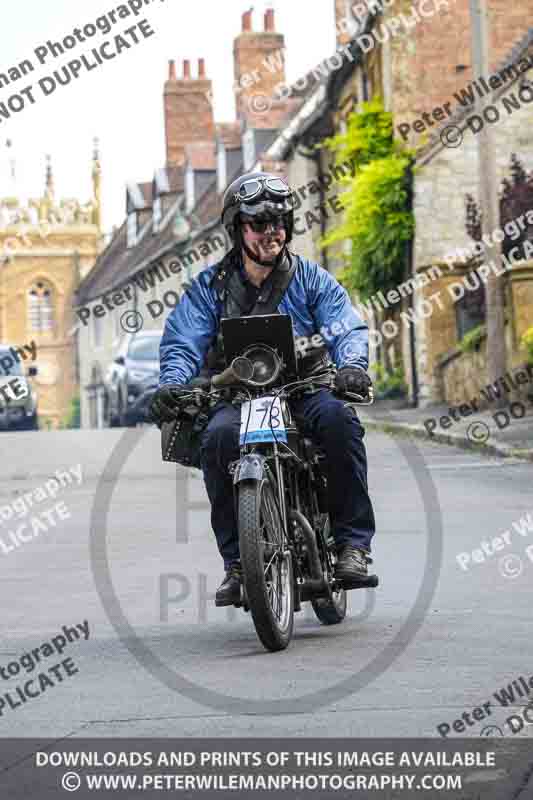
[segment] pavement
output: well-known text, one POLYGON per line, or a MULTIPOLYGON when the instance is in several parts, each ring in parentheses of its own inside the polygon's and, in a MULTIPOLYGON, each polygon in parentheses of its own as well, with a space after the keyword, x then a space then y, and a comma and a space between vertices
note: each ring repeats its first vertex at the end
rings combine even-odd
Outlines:
POLYGON ((487 454, 533 461, 533 401, 526 399, 516 404, 506 405, 500 411, 496 406, 481 412, 475 412, 472 408, 467 416, 462 416, 458 409, 444 404, 435 404, 422 408, 412 408, 389 410, 386 405, 378 401, 373 406, 358 408, 358 414, 366 428, 401 435, 406 435, 434 442, 442 443, 487 454))

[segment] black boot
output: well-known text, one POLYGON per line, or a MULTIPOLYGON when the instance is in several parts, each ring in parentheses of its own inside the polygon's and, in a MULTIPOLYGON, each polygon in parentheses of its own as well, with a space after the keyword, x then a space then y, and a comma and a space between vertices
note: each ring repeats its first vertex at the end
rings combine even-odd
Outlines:
POLYGON ((228 606, 240 602, 241 597, 242 569, 239 561, 230 566, 222 583, 216 592, 215 601, 215 606, 228 606))
POLYGON ((335 566, 335 577, 343 581, 351 581, 368 578, 368 556, 364 551, 350 544, 345 544, 339 549, 338 556, 338 560, 335 566))

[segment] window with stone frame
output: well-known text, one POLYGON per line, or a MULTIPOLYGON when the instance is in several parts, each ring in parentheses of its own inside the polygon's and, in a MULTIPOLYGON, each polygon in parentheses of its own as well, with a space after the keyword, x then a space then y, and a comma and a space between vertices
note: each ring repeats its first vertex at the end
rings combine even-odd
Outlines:
POLYGON ((467 291, 463 297, 458 300, 455 304, 457 338, 460 342, 465 335, 475 328, 485 323, 486 319, 486 310, 485 287, 482 285, 474 291, 467 291))
POLYGON ((49 283, 45 281, 36 281, 28 291, 27 300, 28 328, 31 333, 41 333, 52 332, 54 328, 54 313, 53 290, 49 283))

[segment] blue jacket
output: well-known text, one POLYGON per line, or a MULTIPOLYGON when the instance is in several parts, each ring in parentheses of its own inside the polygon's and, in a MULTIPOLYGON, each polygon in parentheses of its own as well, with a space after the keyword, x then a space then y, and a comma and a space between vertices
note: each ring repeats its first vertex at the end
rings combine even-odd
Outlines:
MULTIPOLYGON (((299 261, 294 275, 278 307, 278 311, 291 317, 295 337, 310 337, 321 333, 331 358, 338 368, 348 365, 368 369, 368 327, 352 306, 348 295, 332 275, 317 264, 299 256, 292 256, 299 261)), ((222 310, 222 303, 211 283, 218 265, 214 265, 201 272, 167 318, 160 346, 160 384, 184 384, 197 377, 203 365, 207 352, 216 339, 222 310)))

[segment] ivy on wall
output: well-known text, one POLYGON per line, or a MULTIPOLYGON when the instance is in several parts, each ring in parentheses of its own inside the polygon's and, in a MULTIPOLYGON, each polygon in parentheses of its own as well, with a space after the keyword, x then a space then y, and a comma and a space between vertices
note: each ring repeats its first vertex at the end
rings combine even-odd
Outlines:
POLYGON ((471 353, 479 351, 481 344, 486 337, 486 326, 482 324, 473 328, 465 334, 458 344, 459 350, 463 353, 471 353))
POLYGON ((410 184, 414 153, 405 149, 394 140, 392 114, 385 111, 379 97, 362 105, 361 113, 354 112, 347 119, 347 132, 325 140, 322 146, 334 153, 336 165, 352 163, 354 176, 345 175, 339 179, 339 184, 347 189, 338 198, 345 211, 344 220, 321 240, 321 247, 340 247, 347 239, 352 242, 351 255, 344 254, 345 265, 337 277, 348 291, 356 291, 363 301, 380 291, 385 293, 403 281, 406 268, 406 245, 414 235, 414 216, 410 207, 410 184))

